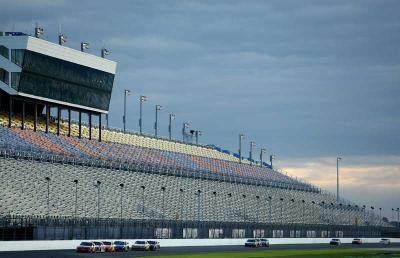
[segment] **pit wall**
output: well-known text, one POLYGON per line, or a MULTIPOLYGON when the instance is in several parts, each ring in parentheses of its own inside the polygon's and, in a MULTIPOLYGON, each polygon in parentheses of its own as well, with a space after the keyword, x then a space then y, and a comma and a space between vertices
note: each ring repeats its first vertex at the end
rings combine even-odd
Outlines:
MULTIPOLYGON (((78 244, 84 240, 59 240, 43 241, 37 240, 39 241, 0 241, 0 251, 18 251, 41 250, 58 250, 75 249, 78 244)), ((243 245, 247 239, 157 239, 162 247, 196 246, 210 246, 243 245)), ((271 245, 288 244, 328 244, 331 238, 271 238, 269 241, 271 245)), ((378 243, 382 238, 361 238, 364 243, 378 243)), ((354 238, 340 238, 342 243, 350 243, 354 238)), ((400 243, 400 238, 389 238, 392 243, 400 243)), ((130 245, 136 241, 141 239, 127 239, 130 245)), ((113 239, 108 241, 114 241, 113 239)))

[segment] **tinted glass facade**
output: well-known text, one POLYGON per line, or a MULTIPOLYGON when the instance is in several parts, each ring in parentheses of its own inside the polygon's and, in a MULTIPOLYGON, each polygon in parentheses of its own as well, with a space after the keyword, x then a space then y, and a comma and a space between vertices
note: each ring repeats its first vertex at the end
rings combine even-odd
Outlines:
POLYGON ((9 59, 9 49, 7 47, 0 45, 0 55, 6 58, 7 59, 9 59))
POLYGON ((21 49, 12 49, 11 52, 11 61, 21 67, 22 67, 23 60, 24 56, 25 50, 21 49))
POLYGON ((110 101, 114 78, 113 74, 108 73, 73 63, 26 50, 23 54, 22 71, 17 89, 18 91, 29 94, 61 101, 94 108, 104 110, 108 110, 110 101))
POLYGON ((0 69, 0 81, 5 82, 3 83, 8 84, 9 79, 8 76, 9 78, 9 73, 5 70, 1 68, 0 69))

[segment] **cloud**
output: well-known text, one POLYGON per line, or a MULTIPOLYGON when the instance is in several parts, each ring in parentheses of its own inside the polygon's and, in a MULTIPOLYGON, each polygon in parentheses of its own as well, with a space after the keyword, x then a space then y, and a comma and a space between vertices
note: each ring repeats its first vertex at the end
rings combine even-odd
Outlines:
MULTIPOLYGON (((389 217, 391 208, 399 206, 398 197, 400 194, 400 156, 345 156, 340 162, 339 179, 341 196, 359 204, 366 204, 370 206, 380 207, 384 208, 385 214, 389 217)), ((324 157, 311 160, 297 159, 285 159, 276 161, 280 164, 283 164, 283 170, 289 173, 312 183, 331 192, 336 194, 336 157, 324 157)))
POLYGON ((137 49, 149 51, 179 51, 196 50, 201 48, 200 45, 189 41, 179 40, 164 37, 155 35, 143 35, 145 36, 133 37, 113 38, 109 39, 109 43, 111 47, 118 48, 137 49))

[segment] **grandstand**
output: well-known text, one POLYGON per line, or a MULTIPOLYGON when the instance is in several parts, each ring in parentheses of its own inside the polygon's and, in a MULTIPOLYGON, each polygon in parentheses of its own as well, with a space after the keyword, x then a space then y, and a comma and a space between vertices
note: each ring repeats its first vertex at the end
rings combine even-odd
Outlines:
MULTIPOLYGON (((31 83, 35 78, 24 62, 18 71, 20 79, 19 86, 8 85, 9 79, 0 81, 0 179, 2 183, 0 198, 0 239, 45 239, 142 237, 177 238, 270 237, 326 237, 379 236, 392 230, 391 226, 367 207, 356 205, 346 200, 337 201, 336 197, 310 184, 302 182, 277 171, 268 164, 254 164, 248 161, 239 162, 237 157, 211 147, 112 129, 101 125, 102 114, 107 113, 112 83, 92 92, 102 96, 105 103, 100 105, 92 101, 66 99, 36 91, 23 85, 31 83), (89 124, 72 121, 70 113, 74 109, 80 114, 86 112, 89 116, 89 124), (99 116, 99 123, 96 127, 91 120, 92 114, 99 116), (61 109, 68 110, 68 120, 61 117, 61 109), (57 116, 51 116, 51 107, 57 107, 57 116), (105 88, 109 89, 109 95, 104 95, 105 88)), ((115 64, 78 51, 69 50, 62 46, 48 45, 54 50, 52 58, 68 61, 80 66, 63 65, 64 69, 75 71, 82 66, 89 67, 94 74, 106 78, 115 73, 115 64), (57 51, 64 53, 57 56, 57 51)), ((39 47, 47 43, 42 40, 23 35, 0 40, 0 47, 11 49, 14 42, 22 39, 27 45, 25 55, 34 58, 44 58, 28 52, 42 51, 41 55, 50 54, 39 47)), ((75 81, 83 87, 90 83, 84 79, 61 78, 75 81)), ((4 68, 15 69, 14 64, 4 68)), ((62 76, 54 72, 53 77, 62 76)), ((47 77, 46 71, 39 71, 47 77)))

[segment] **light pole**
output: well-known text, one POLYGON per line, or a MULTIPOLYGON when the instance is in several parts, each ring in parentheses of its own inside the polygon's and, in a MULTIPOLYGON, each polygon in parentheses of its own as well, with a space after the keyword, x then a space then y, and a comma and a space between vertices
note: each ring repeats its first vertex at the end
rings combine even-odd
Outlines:
POLYGON ((342 158, 341 157, 337 157, 337 200, 338 202, 340 198, 339 197, 339 162, 342 158))
POLYGON ((228 215, 228 221, 232 221, 233 220, 232 216, 233 218, 232 213, 233 213, 232 210, 232 199, 231 201, 232 194, 230 193, 228 193, 229 204, 228 215))
POLYGON ((100 189, 101 181, 96 181, 95 187, 97 188, 97 220, 99 220, 100 216, 100 189))
POLYGON ((305 200, 302 200, 302 204, 303 216, 303 224, 306 224, 305 211, 305 200))
POLYGON ((77 205, 78 195, 77 191, 78 187, 78 181, 76 178, 73 182, 75 183, 75 207, 74 216, 76 220, 77 217, 77 205))
POLYGON ((169 128, 168 126, 169 137, 170 141, 172 138, 172 120, 176 119, 175 118, 175 115, 172 113, 170 113, 169 116, 169 128))
POLYGON ((119 184, 120 190, 120 236, 122 239, 123 231, 123 223, 122 225, 123 217, 123 192, 124 184, 122 183, 119 184))
MULTIPOLYGON (((124 91, 124 107, 123 122, 123 127, 125 133, 126 131, 126 99, 128 95, 131 95, 131 91, 126 89, 124 91)), ((108 122, 108 116, 107 118, 107 124, 108 122)))
POLYGON ((161 188, 162 194, 162 220, 166 219, 165 218, 165 193, 166 187, 162 186, 161 188))
POLYGON ((256 215, 256 219, 257 223, 260 223, 259 217, 260 207, 259 209, 259 204, 260 196, 256 196, 257 208, 256 215))
POLYGON ((246 222, 246 202, 245 198, 246 200, 246 195, 244 194, 242 195, 243 199, 243 222, 246 222))
POLYGON ((269 222, 271 225, 272 221, 272 197, 270 196, 268 196, 269 208, 269 222))
POLYGON ((45 177, 45 179, 47 183, 47 217, 49 217, 50 213, 50 199, 49 201, 50 195, 50 177, 45 177))
POLYGON ((196 144, 199 144, 199 136, 203 135, 202 134, 202 131, 196 130, 195 129, 195 134, 196 144))
POLYGON ((122 182, 120 185, 119 183, 120 189, 120 218, 122 222, 123 214, 123 191, 124 185, 122 182))
POLYGON ((400 220, 400 208, 397 208, 396 212, 397 210, 397 216, 398 214, 397 219, 397 226, 400 227, 400 222, 399 224, 400 220))
POLYGON ((313 224, 316 224, 315 217, 315 203, 316 205, 315 201, 310 202, 312 203, 312 218, 313 224))
POLYGON ((253 162, 253 156, 252 158, 253 151, 253 147, 256 145, 255 142, 251 141, 250 144, 250 149, 249 153, 250 163, 251 165, 253 162))
POLYGON ((145 201, 144 196, 145 186, 142 185, 141 187, 142 191, 142 219, 144 219, 144 218, 145 214, 144 216, 145 206, 145 201))
POLYGON ((139 126, 139 131, 141 135, 142 133, 142 122, 143 124, 142 118, 143 114, 142 111, 143 107, 141 106, 143 106, 143 102, 146 101, 147 101, 147 97, 142 95, 142 97, 141 95, 139 99, 140 103, 140 111, 139 126))
POLYGON ((156 138, 158 135, 158 111, 161 111, 162 107, 161 105, 156 105, 155 108, 155 122, 154 126, 155 134, 156 138))
POLYGON ((181 220, 183 220, 183 194, 184 190, 183 189, 179 189, 180 193, 180 212, 181 220))
POLYGON ((239 163, 243 162, 242 161, 242 141, 244 138, 244 134, 239 134, 239 163))
POLYGON ((198 213, 197 215, 197 219, 199 223, 200 221, 200 198, 201 190, 198 190, 196 194, 198 198, 198 206, 197 213, 198 213))
POLYGON ((266 149, 265 148, 261 148, 260 153, 260 167, 264 166, 263 165, 263 155, 266 151, 266 149))
POLYGON ((182 128, 182 139, 185 143, 186 132, 186 128, 189 128, 190 124, 186 122, 184 122, 182 128))
POLYGON ((281 198, 280 199, 281 203, 280 207, 281 205, 280 209, 281 208, 280 216, 281 218, 280 217, 281 221, 281 225, 283 225, 283 200, 285 199, 281 198))
POLYGON ((382 218, 382 208, 381 207, 379 208, 380 214, 380 218, 382 218))
POLYGON ((217 202, 217 192, 215 191, 213 191, 214 201, 213 216, 213 220, 214 222, 217 221, 216 215, 217 213, 216 214, 217 202))
POLYGON ((273 160, 275 159, 275 155, 273 153, 272 155, 271 153, 270 158, 271 169, 273 169, 273 160))

